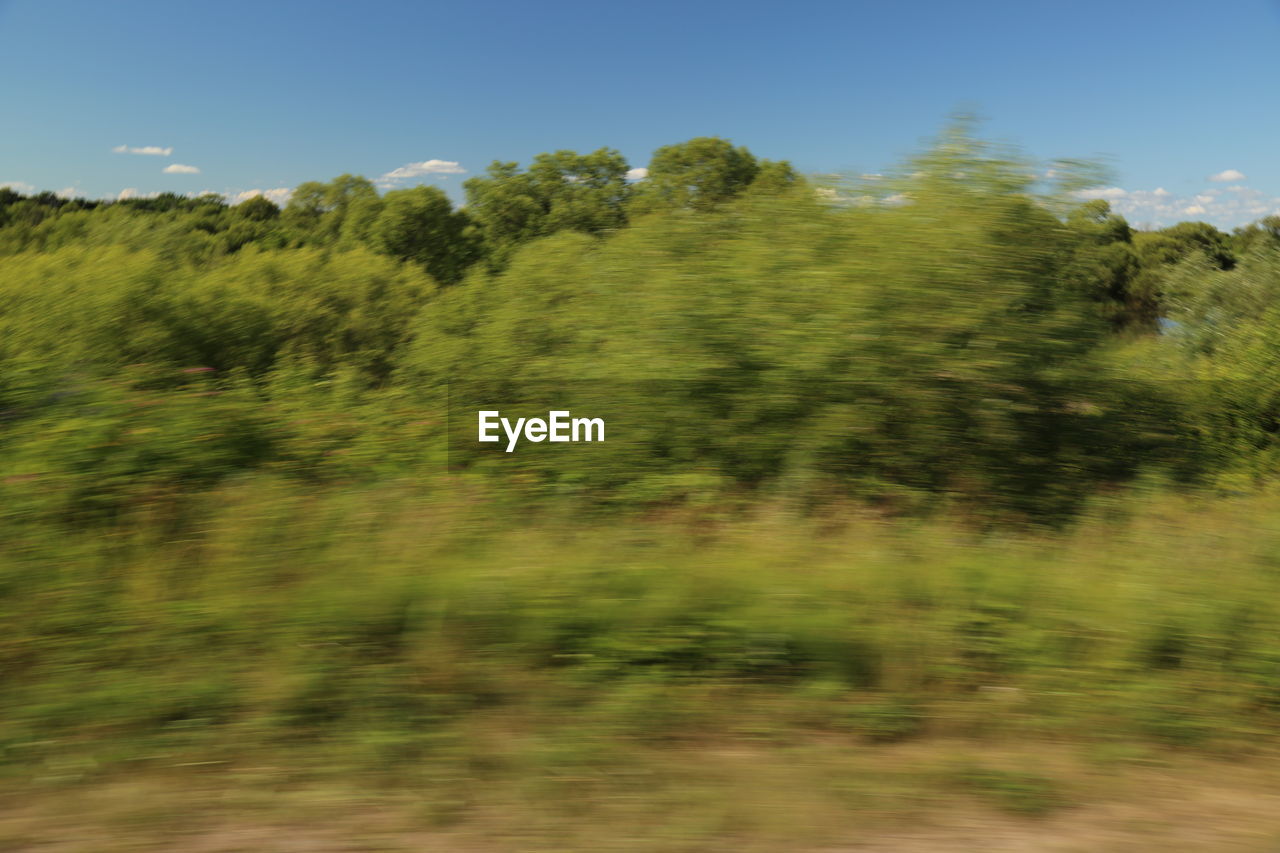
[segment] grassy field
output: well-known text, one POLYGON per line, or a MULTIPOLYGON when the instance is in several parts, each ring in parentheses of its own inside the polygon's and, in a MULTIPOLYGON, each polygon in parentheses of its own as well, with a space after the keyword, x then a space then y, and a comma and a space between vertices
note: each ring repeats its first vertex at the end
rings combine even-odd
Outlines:
POLYGON ((177 849, 296 849, 913 849, 943 849, 970 830, 1013 833, 1010 849, 1122 849, 1106 839, 1181 837, 1170 849, 1275 849, 1280 829, 1270 821, 1280 784, 1271 770, 1280 688, 1280 498, 1135 495, 1101 498, 1071 530, 982 533, 963 521, 904 521, 849 508, 805 519, 780 506, 747 513, 696 511, 586 521, 549 510, 514 521, 500 500, 441 498, 409 485, 325 494, 259 477, 208 494, 177 518, 146 505, 113 527, 73 534, 10 536, 1 562, 6 592, 25 604, 7 614, 0 652, 10 687, 2 698, 6 849, 177 849), (1036 828, 1076 822, 1107 841, 1051 848, 1036 828), (1199 812, 1200 841, 1175 829, 1199 812))

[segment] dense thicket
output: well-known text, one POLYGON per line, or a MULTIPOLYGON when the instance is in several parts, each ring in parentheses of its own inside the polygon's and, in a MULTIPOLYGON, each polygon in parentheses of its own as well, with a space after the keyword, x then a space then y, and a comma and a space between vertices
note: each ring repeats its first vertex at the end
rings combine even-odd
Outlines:
POLYGON ((299 186, 283 211, 261 196, 230 207, 219 198, 163 196, 106 203, 0 193, 0 402, 5 494, 9 506, 118 506, 112 471, 139 490, 185 491, 257 467, 313 477, 366 475, 387 465, 338 465, 357 444, 421 466, 399 472, 429 480, 444 463, 448 399, 456 428, 470 409, 502 403, 593 409, 611 419, 610 440, 592 452, 530 453, 497 464, 460 443, 449 456, 455 470, 473 469, 530 490, 631 504, 766 491, 817 501, 845 495, 909 509, 951 502, 1020 517, 1067 518, 1088 496, 1147 471, 1180 480, 1269 475, 1280 402, 1272 369, 1280 233, 1273 218, 1229 236, 1202 222, 1138 233, 1103 203, 1040 193, 1027 165, 954 129, 890 180, 818 186, 721 139, 698 139, 658 150, 643 180, 628 180, 629 165, 616 151, 540 154, 527 169, 501 162, 466 184, 467 206, 457 208, 433 186, 379 193, 369 181, 351 175, 299 186))

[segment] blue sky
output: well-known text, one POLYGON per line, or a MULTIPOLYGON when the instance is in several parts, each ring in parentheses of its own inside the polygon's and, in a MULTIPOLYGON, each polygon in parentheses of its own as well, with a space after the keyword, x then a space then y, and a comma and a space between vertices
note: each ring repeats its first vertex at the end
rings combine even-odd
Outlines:
POLYGON ((356 172, 395 185, 434 182, 460 198, 461 182, 495 159, 526 161, 543 150, 615 147, 640 168, 655 147, 701 135, 725 136, 765 157, 788 159, 805 172, 880 172, 914 151, 958 109, 979 113, 987 136, 1018 145, 1035 158, 1097 157, 1112 166, 1113 183, 1097 190, 1137 224, 1202 219, 1230 227, 1280 209, 1280 0, 1049 3, 1032 0, 781 2, 698 0, 629 4, 594 2, 412 2, 61 0, 0 0, 0 183, 100 197, 129 193, 284 191, 302 181, 356 172))

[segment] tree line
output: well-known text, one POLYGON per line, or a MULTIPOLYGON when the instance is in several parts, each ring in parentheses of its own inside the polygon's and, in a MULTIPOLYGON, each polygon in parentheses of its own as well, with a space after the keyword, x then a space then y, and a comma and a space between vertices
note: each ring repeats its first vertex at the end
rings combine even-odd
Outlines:
POLYGON ((987 144, 960 125, 883 179, 842 181, 811 179, 720 138, 702 138, 658 149, 640 180, 616 150, 540 154, 527 165, 499 162, 465 184, 466 204, 457 207, 439 187, 379 190, 358 175, 301 184, 283 208, 260 196, 229 206, 222 198, 168 195, 100 202, 0 191, 0 443, 9 505, 68 519, 122 512, 159 494, 177 495, 244 474, 338 482, 408 475, 435 481, 446 457, 446 400, 540 404, 568 394, 619 413, 626 438, 590 456, 534 455, 503 467, 465 453, 449 459, 464 476, 513 482, 536 492, 628 506, 780 493, 810 502, 852 497, 904 512, 960 502, 1005 517, 1068 518, 1097 493, 1146 475, 1182 485, 1258 482, 1269 478, 1280 407, 1275 306, 1280 293, 1280 220, 1273 217, 1229 234, 1199 221, 1137 231, 1102 200, 1080 202, 1066 186, 1044 189, 1025 159, 987 144), (644 426, 657 412, 664 429, 644 426))

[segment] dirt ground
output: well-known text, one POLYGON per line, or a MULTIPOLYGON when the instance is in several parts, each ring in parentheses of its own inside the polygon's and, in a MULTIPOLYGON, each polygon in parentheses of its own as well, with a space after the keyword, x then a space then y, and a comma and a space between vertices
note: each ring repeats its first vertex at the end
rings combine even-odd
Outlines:
POLYGON ((7 853, 112 853, 170 851, 192 853, 334 853, 338 851, 564 851, 798 851, 802 853, 902 853, 996 851, 1035 853, 1223 852, 1280 853, 1280 763, 1255 757, 1238 761, 1184 757, 1158 763, 1071 770, 1066 759, 1046 753, 1044 764, 1066 778, 1073 800, 1044 814, 1016 814, 962 791, 937 791, 922 799, 911 799, 912 768, 929 767, 929 746, 880 750, 867 766, 907 768, 893 783, 902 794, 870 801, 861 808, 806 807, 808 797, 793 776, 770 776, 759 755, 715 756, 704 761, 722 766, 725 779, 741 773, 743 810, 711 813, 716 800, 739 796, 734 786, 706 790, 702 805, 675 804, 666 812, 649 802, 638 812, 612 812, 601 805, 576 817, 572 808, 559 810, 554 820, 537 800, 485 803, 457 821, 442 821, 417 798, 396 791, 359 792, 354 788, 243 786, 228 772, 92 781, 46 789, 8 789, 0 800, 0 851, 7 853), (772 812, 764 823, 750 821, 749 816, 772 812))

